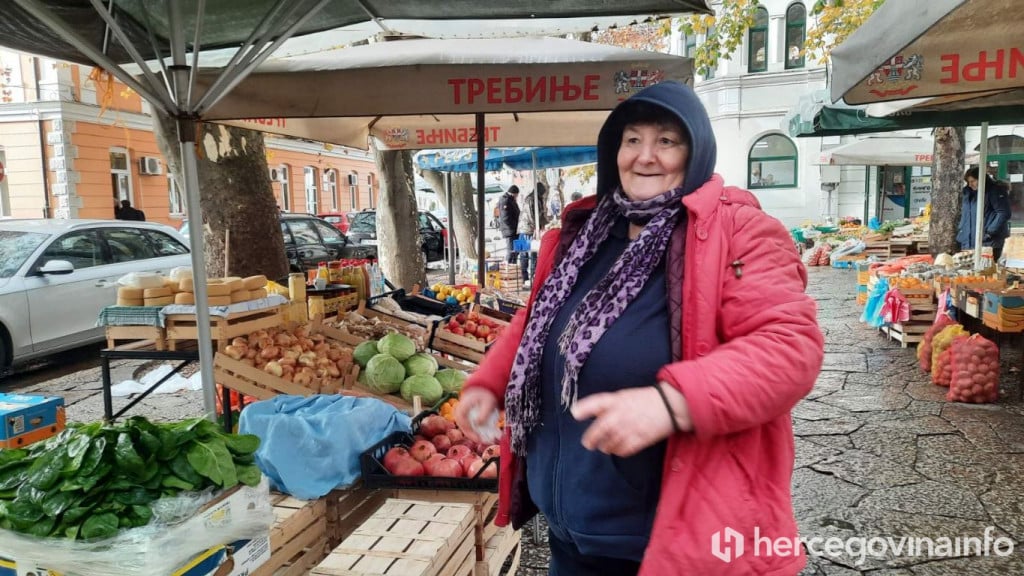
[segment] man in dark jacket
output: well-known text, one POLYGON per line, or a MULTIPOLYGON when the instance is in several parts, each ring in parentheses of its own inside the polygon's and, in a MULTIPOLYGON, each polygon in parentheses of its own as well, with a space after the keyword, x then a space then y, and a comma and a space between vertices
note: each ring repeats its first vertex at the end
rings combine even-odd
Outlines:
MULTIPOLYGON (((1001 255, 1006 238, 1010 235, 1010 220, 1011 212, 1007 187, 986 174, 986 190, 984 212, 983 246, 991 246, 993 251, 993 260, 998 261, 1001 255)), ((975 245, 977 214, 977 194, 979 174, 978 168, 969 168, 964 177, 966 184, 963 190, 961 219, 958 230, 957 238, 962 250, 972 250, 975 245)))
POLYGON ((517 185, 512 185, 507 190, 499 202, 499 213, 498 218, 500 231, 507 244, 507 263, 514 263, 515 259, 514 242, 517 236, 520 216, 520 209, 517 202, 519 191, 517 185))
POLYGON ((145 221, 145 215, 143 211, 133 208, 129 200, 121 200, 121 208, 116 213, 116 219, 132 221, 145 221))

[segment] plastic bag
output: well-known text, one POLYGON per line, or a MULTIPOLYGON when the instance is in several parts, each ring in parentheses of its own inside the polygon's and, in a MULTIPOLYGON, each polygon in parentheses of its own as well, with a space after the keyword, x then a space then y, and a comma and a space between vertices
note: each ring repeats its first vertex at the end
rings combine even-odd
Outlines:
POLYGON ((920 368, 926 372, 931 372, 932 354, 932 342, 935 336, 943 329, 957 323, 952 317, 947 314, 938 314, 932 325, 925 333, 922 340, 917 349, 917 356, 920 368))
POLYGON ((120 286, 143 289, 160 288, 164 285, 163 277, 159 274, 151 272, 131 272, 119 278, 117 282, 120 286))
POLYGON ((954 339, 958 336, 965 336, 969 335, 968 331, 960 324, 955 324, 942 329, 932 340, 932 382, 938 384, 940 380, 938 367, 939 357, 951 344, 954 339))
POLYGON ((950 348, 952 369, 951 374, 950 389, 947 393, 947 400, 955 402, 984 403, 997 402, 999 395, 1000 365, 999 360, 999 349, 996 343, 976 334, 969 337, 956 339, 950 348))
POLYGON ((879 278, 877 282, 869 294, 863 311, 860 320, 875 328, 882 326, 884 322, 881 315, 881 309, 884 303, 885 297, 889 289, 889 283, 887 279, 883 278, 879 278))
POLYGON ((179 282, 182 280, 193 278, 193 272, 191 267, 179 266, 170 270, 168 277, 175 282, 179 282))
POLYGON ((204 509, 216 495, 208 491, 159 500, 151 504, 155 516, 148 526, 125 530, 112 538, 91 542, 75 541, 64 539, 32 537, 6 530, 0 530, 0 556, 14 561, 20 568, 43 568, 60 573, 94 576, 152 576, 160 574, 170 574, 186 565, 195 556, 216 546, 268 535, 275 518, 269 496, 268 482, 265 478, 257 487, 242 486, 228 498, 204 509))

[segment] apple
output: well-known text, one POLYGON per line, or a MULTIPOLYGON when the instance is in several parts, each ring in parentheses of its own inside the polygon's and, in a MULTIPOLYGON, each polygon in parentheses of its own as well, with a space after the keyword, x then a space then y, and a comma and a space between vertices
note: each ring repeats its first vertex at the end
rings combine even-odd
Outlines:
POLYGON ((467 318, 466 319, 466 315, 467 314, 459 312, 461 313, 456 314, 454 318, 454 322, 457 322, 458 324, 462 324, 466 322, 467 318))
POLYGON ((475 335, 477 331, 478 326, 476 322, 472 320, 468 320, 467 322, 463 323, 462 327, 465 333, 475 335))
POLYGON ((446 453, 448 449, 452 448, 452 442, 450 438, 445 434, 440 434, 434 437, 430 440, 435 446, 440 453, 446 453))
POLYGON ((450 330, 450 332, 456 335, 464 335, 464 329, 460 326, 456 326, 450 330))
POLYGON ((410 455, 416 460, 420 462, 424 462, 437 452, 435 445, 431 442, 426 440, 420 440, 415 442, 409 450, 410 455))
POLYGON ((491 327, 486 324, 482 324, 477 327, 476 334, 478 335, 476 336, 485 338, 491 334, 491 327))

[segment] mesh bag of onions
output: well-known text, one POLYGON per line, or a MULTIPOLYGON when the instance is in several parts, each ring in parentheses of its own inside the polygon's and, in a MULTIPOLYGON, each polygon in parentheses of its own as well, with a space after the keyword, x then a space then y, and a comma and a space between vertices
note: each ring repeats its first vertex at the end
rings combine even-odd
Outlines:
POLYGON ((989 403, 998 401, 1000 368, 998 347, 994 342, 976 334, 969 337, 962 337, 954 340, 949 350, 951 354, 951 375, 950 388, 947 394, 947 401, 974 403, 989 403))
POLYGON ((934 338, 940 331, 949 326, 957 324, 955 320, 947 314, 940 314, 930 328, 925 333, 922 342, 918 345, 917 352, 920 368, 926 372, 931 372, 932 352, 932 342, 934 338))

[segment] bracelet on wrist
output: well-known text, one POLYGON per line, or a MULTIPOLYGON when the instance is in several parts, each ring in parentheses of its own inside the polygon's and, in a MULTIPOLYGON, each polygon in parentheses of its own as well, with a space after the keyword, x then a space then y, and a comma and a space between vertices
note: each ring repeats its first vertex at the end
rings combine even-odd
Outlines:
POLYGON ((677 434, 681 433, 682 431, 678 423, 674 412, 670 404, 667 396, 661 386, 660 382, 654 384, 654 386, 662 400, 667 411, 674 431, 677 434))

